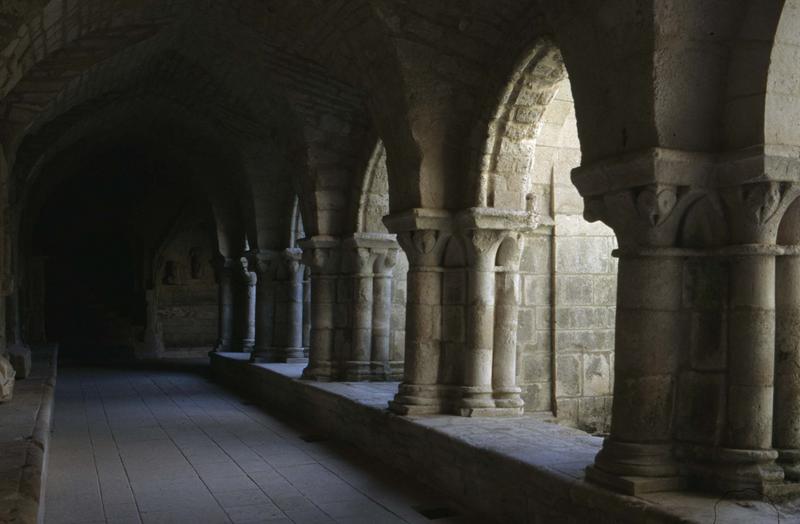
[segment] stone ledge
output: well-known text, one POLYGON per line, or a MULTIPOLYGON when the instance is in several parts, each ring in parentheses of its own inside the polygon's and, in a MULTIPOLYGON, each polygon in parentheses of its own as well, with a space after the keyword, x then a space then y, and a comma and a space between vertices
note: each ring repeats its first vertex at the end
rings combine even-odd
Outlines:
POLYGON ((26 524, 41 522, 43 517, 44 488, 46 479, 51 424, 52 420, 54 391, 57 369, 57 347, 34 348, 32 372, 29 377, 16 383, 13 401, 0 405, 0 523, 26 524))
MULTIPOLYGON (((510 419, 467 419, 451 416, 402 417, 389 413, 386 408, 397 388, 397 383, 322 383, 299 380, 303 365, 281 364, 249 364, 241 354, 212 354, 212 370, 217 379, 244 390, 272 409, 315 425, 320 432, 354 445, 366 453, 441 490, 488 521, 513 522, 674 523, 713 522, 716 504, 717 522, 775 523, 775 510, 767 503, 753 502, 742 508, 733 501, 717 503, 717 497, 675 492, 648 494, 637 497, 617 494, 584 481, 584 472, 600 448, 601 440, 580 431, 546 422, 543 418, 531 415, 510 419)), ((781 507, 784 517, 800 519, 798 508, 781 507)))

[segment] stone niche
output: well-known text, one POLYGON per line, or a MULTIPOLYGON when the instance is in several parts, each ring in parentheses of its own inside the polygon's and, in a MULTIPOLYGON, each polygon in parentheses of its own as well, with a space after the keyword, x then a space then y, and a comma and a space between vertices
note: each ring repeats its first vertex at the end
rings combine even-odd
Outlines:
POLYGON ((153 290, 148 295, 148 331, 151 335, 151 352, 170 357, 200 356, 212 349, 217 337, 217 285, 215 280, 213 262, 216 251, 209 225, 203 222, 191 222, 173 232, 164 244, 155 262, 153 290))

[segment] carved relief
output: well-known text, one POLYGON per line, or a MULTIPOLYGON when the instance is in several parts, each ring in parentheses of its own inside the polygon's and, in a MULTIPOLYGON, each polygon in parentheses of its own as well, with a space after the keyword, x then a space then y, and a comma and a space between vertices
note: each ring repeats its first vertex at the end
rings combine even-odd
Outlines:
POLYGON ((676 188, 672 186, 651 185, 646 187, 640 191, 636 198, 636 206, 640 216, 651 225, 655 226, 664 222, 669 216, 673 210, 677 202, 676 188))
POLYGON ((780 184, 776 182, 767 182, 763 183, 748 184, 741 187, 743 205, 746 217, 750 220, 758 224, 765 224, 777 211, 782 197, 780 184))
POLYGON ((374 272, 377 274, 384 274, 391 273, 397 262, 397 257, 398 249, 389 249, 382 253, 381 253, 376 257, 374 265, 374 272))
POLYGON ((468 236, 473 248, 477 254, 484 254, 497 245, 501 237, 502 232, 498 230, 490 230, 480 229, 471 231, 468 236))
POLYGON ((416 230, 411 232, 410 232, 413 243, 417 251, 422 254, 427 254, 432 252, 436 245, 439 236, 439 232, 435 230, 416 230))
POLYGON ((206 259, 205 250, 199 246, 195 246, 190 249, 189 255, 190 261, 190 270, 191 278, 196 280, 204 278, 206 274, 206 259))
POLYGON ((602 196, 586 197, 585 202, 584 217, 590 221, 600 220, 614 229, 621 246, 673 246, 677 244, 680 225, 686 211, 693 202, 707 194, 705 190, 673 185, 651 184, 623 190, 602 196))

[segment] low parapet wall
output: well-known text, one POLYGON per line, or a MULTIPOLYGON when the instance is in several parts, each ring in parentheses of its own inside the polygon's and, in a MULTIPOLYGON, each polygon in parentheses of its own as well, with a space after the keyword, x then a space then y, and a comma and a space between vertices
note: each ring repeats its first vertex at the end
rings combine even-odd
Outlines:
MULTIPOLYGON (((303 366, 288 364, 249 364, 243 354, 212 354, 214 376, 231 386, 244 390, 272 410, 281 411, 314 427, 322 434, 353 444, 367 454, 437 488, 486 520, 507 523, 672 523, 713 522, 715 513, 719 523, 743 518, 748 522, 775 523, 776 509, 757 501, 744 508, 731 502, 685 493, 662 493, 636 497, 620 495, 586 482, 583 473, 600 447, 601 440, 580 431, 554 424, 535 416, 499 419, 469 419, 451 416, 403 417, 392 414, 384 408, 396 389, 397 383, 321 383, 298 380, 303 366)), ((800 514, 788 515, 788 508, 782 517, 800 519, 800 514)))
POLYGON ((44 488, 46 480, 49 445, 53 412, 54 391, 57 371, 57 348, 53 346, 34 348, 31 376, 16 382, 13 401, 0 405, 0 488, 0 523, 31 524, 43 521, 44 509, 44 488))

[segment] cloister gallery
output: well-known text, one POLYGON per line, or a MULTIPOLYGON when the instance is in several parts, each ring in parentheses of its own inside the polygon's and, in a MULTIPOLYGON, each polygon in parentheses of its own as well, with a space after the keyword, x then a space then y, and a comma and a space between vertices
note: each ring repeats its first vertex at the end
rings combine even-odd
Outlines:
POLYGON ((0 2, 0 296, 0 522, 63 524, 180 522, 516 522, 535 523, 800 522, 800 0, 8 0, 0 2))

